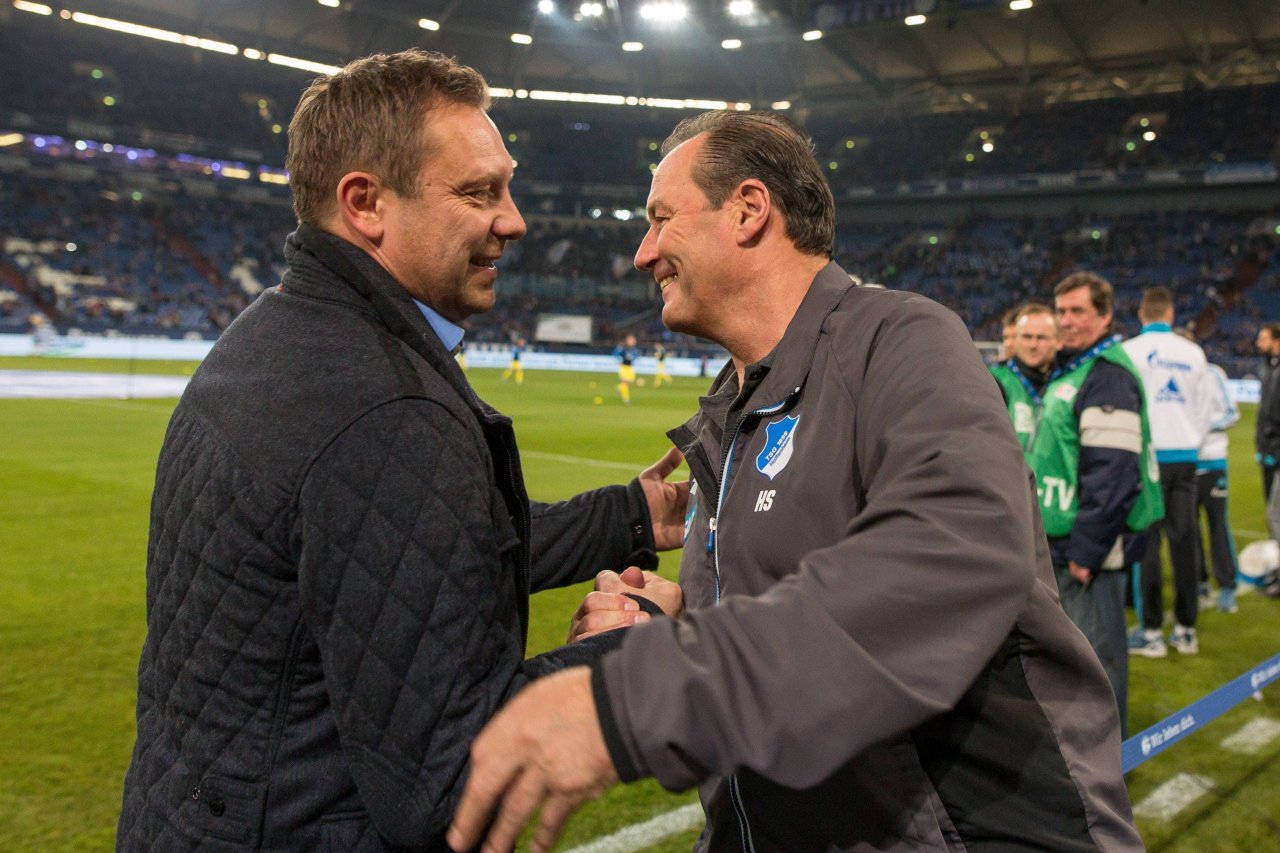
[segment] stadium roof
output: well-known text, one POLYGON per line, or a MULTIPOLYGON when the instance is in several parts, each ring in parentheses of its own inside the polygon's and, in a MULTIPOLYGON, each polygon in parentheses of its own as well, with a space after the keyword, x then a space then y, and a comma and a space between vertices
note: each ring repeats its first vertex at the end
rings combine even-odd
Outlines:
POLYGON ((599 0, 598 15, 582 15, 579 0, 556 0, 552 14, 539 13, 535 0, 84 0, 63 8, 327 64, 339 65, 363 54, 419 46, 452 54, 480 69, 496 87, 665 98, 698 98, 744 101, 761 108, 785 100, 797 107, 849 111, 882 108, 928 111, 975 109, 992 102, 1049 102, 1280 80, 1280 22, 1275 0, 1034 0, 1030 8, 1013 11, 1008 0, 759 0, 747 17, 729 14, 727 0, 686 0, 688 18, 664 25, 642 17, 643 0, 599 0), (908 27, 905 17, 921 13, 925 22, 908 27), (512 42, 513 32, 533 39, 526 44, 512 42), (640 42, 642 49, 623 50, 623 42, 640 42), (741 42, 735 49, 721 46, 729 38, 741 42))

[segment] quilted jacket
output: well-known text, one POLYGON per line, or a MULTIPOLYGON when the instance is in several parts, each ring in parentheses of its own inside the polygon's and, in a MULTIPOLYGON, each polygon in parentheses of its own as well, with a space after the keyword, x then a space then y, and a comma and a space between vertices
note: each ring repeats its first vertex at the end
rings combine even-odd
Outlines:
POLYGON ((616 632, 524 661, 529 593, 587 579, 600 569, 654 564, 648 512, 640 485, 608 487, 548 506, 528 501, 510 420, 480 401, 406 292, 363 252, 333 236, 303 225, 286 243, 287 274, 229 327, 194 376, 169 425, 157 468, 147 560, 147 635, 139 666, 136 745, 127 775, 117 839, 118 850, 311 851, 444 850, 442 838, 464 780, 470 741, 501 704, 531 678, 595 657, 617 644, 616 632))

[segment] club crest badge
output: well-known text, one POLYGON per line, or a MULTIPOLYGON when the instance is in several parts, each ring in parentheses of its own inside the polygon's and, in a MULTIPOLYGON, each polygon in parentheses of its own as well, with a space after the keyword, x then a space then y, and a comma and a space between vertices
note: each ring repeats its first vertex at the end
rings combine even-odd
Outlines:
POLYGON ((799 417, 790 415, 766 425, 766 445, 756 458, 757 470, 772 480, 787 466, 793 454, 794 446, 794 437, 799 417))

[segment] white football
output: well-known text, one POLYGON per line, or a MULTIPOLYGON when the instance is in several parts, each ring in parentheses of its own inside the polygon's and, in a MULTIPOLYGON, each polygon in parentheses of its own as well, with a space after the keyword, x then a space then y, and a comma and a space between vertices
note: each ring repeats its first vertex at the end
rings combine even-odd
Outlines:
POLYGON ((1261 540, 1249 544, 1239 552, 1239 572, 1246 578, 1257 581, 1280 566, 1280 545, 1274 540, 1261 540))

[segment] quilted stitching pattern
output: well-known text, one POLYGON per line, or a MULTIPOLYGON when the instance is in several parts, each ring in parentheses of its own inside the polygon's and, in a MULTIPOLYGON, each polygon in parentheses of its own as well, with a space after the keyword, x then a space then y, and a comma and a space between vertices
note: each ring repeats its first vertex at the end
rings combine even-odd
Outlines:
POLYGON ((318 637, 346 749, 363 748, 391 761, 404 787, 397 803, 386 803, 386 809, 430 808, 452 787, 469 745, 455 736, 459 723, 475 731, 500 703, 505 688, 520 657, 513 565, 503 561, 493 537, 492 497, 470 472, 485 470, 485 462, 468 439, 446 419, 423 419, 420 404, 399 403, 371 414, 330 448, 310 476, 302 494, 302 539, 323 558, 314 562, 304 553, 301 581, 306 615, 318 637), (367 433, 381 435, 378 468, 370 471, 367 433), (426 790, 413 789, 418 779, 426 790))

